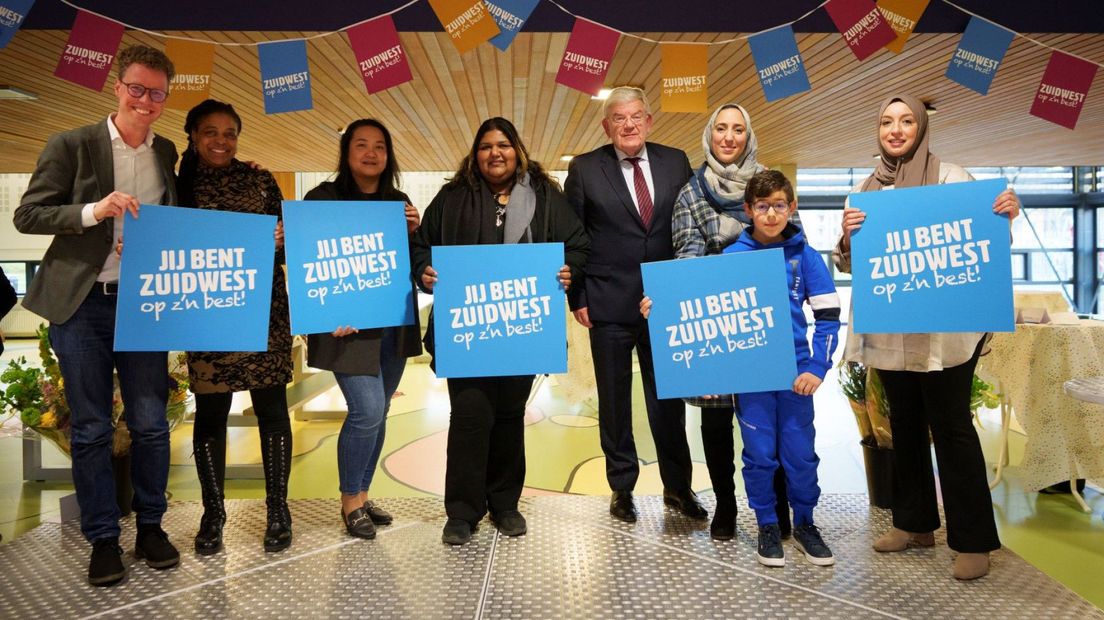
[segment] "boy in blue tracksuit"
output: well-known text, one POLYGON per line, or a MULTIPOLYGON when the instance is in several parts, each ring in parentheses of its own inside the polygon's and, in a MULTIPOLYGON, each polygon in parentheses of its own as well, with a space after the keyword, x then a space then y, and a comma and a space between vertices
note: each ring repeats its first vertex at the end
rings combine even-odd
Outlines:
POLYGON ((755 511, 759 527, 758 561, 765 566, 784 566, 785 560, 775 508, 773 476, 780 463, 786 475, 789 501, 794 513, 793 543, 813 564, 826 566, 834 563, 834 558, 813 522, 813 511, 820 494, 817 478, 818 457, 814 451, 813 395, 830 367, 839 329, 840 303, 831 275, 819 253, 807 245, 802 230, 788 220, 797 208, 792 184, 781 172, 770 170, 756 173, 746 185, 744 209, 753 222, 725 252, 749 251, 782 247, 785 256, 798 375, 791 390, 739 394, 739 416, 743 441, 743 475, 750 506, 755 511), (816 323, 811 345, 806 336, 808 327, 803 308, 808 300, 816 323))

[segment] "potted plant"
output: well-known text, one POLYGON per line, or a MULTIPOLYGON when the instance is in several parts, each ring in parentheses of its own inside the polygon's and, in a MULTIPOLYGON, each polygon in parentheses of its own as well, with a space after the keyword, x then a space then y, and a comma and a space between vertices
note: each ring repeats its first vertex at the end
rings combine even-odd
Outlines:
MULTIPOLYGON (((70 435, 70 423, 71 413, 64 393, 64 380, 49 342, 48 329, 43 324, 38 331, 40 368, 31 364, 23 357, 11 361, 0 375, 0 381, 8 386, 0 394, 0 411, 6 410, 10 416, 18 416, 23 425, 38 437, 50 441, 67 455, 71 454, 70 435)), ((129 487, 129 457, 130 437, 126 425, 122 399, 117 374, 114 378, 113 419, 115 430, 112 449, 120 507, 124 514, 130 511, 129 487)), ((170 431, 185 417, 188 399, 188 379, 184 353, 177 353, 169 373, 170 388, 166 411, 170 431)))
POLYGON ((890 508, 892 504, 893 471, 892 434, 889 424, 889 409, 883 387, 876 371, 856 362, 842 362, 839 368, 839 380, 841 389, 848 400, 859 428, 867 481, 868 495, 871 505, 881 508, 890 508))
MULTIPOLYGON (((854 362, 841 362, 839 369, 839 380, 841 389, 848 400, 859 428, 870 504, 880 508, 892 507, 893 467, 893 441, 890 419, 891 413, 882 383, 877 371, 854 362)), ((975 375, 971 387, 970 409, 976 418, 978 409, 982 406, 993 409, 1000 404, 1000 396, 994 391, 993 386, 975 375)))

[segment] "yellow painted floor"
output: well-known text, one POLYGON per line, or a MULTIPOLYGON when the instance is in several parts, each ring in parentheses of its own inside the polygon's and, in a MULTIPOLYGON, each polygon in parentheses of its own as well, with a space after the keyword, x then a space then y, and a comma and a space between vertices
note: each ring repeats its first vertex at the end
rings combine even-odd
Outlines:
MULTIPOLYGON (((994 508, 1003 544, 1099 607, 1104 608, 1104 495, 1091 488, 1085 493, 1093 514, 1082 513, 1069 496, 1048 496, 1022 490, 1016 466, 1023 454, 1024 436, 1012 432, 1010 446, 1011 466, 993 493, 994 508)), ((444 381, 436 379, 425 364, 411 363, 405 375, 388 420, 384 455, 371 492, 384 506, 388 497, 441 495, 444 475, 444 453, 449 407, 444 381)), ((527 493, 608 494, 599 444, 596 413, 592 402, 568 406, 564 388, 554 376, 541 386, 527 414, 527 493)), ((855 423, 832 371, 816 396, 817 451, 821 459, 820 484, 824 493, 865 493, 865 479, 855 423)), ((58 498, 71 492, 71 484, 24 482, 21 475, 22 441, 10 420, 0 431, 0 532, 6 542, 46 521, 58 520, 58 498)), ((338 498, 335 453, 339 421, 298 421, 293 423, 296 449, 289 493, 296 498, 333 497, 338 498)), ((198 485, 189 459, 191 426, 185 424, 173 431, 169 489, 174 499, 199 499, 198 485)), ((661 490, 638 381, 635 388, 637 418, 633 421, 643 470, 636 494, 659 494, 661 490)), ((235 428, 231 430, 230 463, 260 463, 255 428, 235 428)), ((695 464, 694 487, 701 492, 710 489, 700 443, 698 409, 688 407, 687 428, 695 464)), ((982 412, 980 433, 988 462, 995 463, 999 448, 999 415, 994 411, 982 412)), ((263 498, 262 480, 228 480, 227 495, 231 498, 263 498)), ((343 409, 344 403, 336 387, 308 405, 311 410, 343 409)), ((18 355, 35 356, 31 342, 10 341, 2 363, 18 355)), ((50 447, 44 463, 65 468, 69 461, 50 447)), ((235 408, 245 407, 244 395, 235 408)), ((742 492, 742 482, 737 475, 738 492, 742 492)))

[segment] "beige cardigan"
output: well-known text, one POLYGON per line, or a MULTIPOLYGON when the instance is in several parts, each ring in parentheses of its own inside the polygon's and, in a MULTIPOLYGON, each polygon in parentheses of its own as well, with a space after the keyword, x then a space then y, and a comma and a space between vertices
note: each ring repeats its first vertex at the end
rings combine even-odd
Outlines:
MULTIPOLYGON (((936 371, 960 365, 969 360, 981 339, 986 335, 982 333, 881 334, 860 334, 850 329, 853 324, 853 304, 848 319, 849 330, 844 355, 846 361, 861 363, 869 367, 886 370, 900 370, 920 372, 936 371)), ((960 166, 942 162, 939 171, 939 184, 973 181, 973 177, 960 166)), ((839 271, 851 273, 850 248, 846 253, 841 250, 842 234, 833 251, 833 259, 839 271)), ((852 193, 859 191, 861 184, 854 187, 852 193)), ((882 190, 892 190, 893 186, 886 186, 882 190)), ((845 206, 850 205, 847 199, 845 206)))

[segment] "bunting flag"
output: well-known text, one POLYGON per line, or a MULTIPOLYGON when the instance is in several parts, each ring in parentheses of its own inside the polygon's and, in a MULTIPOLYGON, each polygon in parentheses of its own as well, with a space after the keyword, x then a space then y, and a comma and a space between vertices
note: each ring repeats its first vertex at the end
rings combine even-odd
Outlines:
POLYGON ((707 92, 707 61, 708 47, 701 45, 671 44, 661 44, 661 93, 660 106, 663 111, 668 112, 702 113, 708 111, 707 92))
POLYGON ((123 35, 125 27, 120 23, 78 10, 71 32, 54 74, 55 76, 96 91, 101 91, 109 74, 123 35))
POLYGON ((313 109, 309 68, 305 40, 289 40, 285 41, 258 44, 258 53, 260 64, 262 88, 265 106, 265 114, 272 114, 313 109))
POLYGON ((556 82, 594 96, 598 94, 604 83, 614 51, 620 36, 617 31, 577 17, 557 73, 556 82))
POLYGON ((1012 32, 983 19, 972 17, 948 66, 945 77, 983 95, 987 94, 993 79, 1014 36, 1012 32))
POLYGON ((178 110, 188 110, 210 97, 210 80, 213 69, 215 46, 201 42, 177 39, 171 39, 166 42, 165 53, 172 60, 175 70, 175 75, 170 84, 170 96, 166 101, 166 107, 178 110))
POLYGON ((514 39, 530 16, 540 0, 484 0, 484 3, 500 29, 500 34, 490 39, 491 44, 502 51, 506 51, 514 39))
POLYGON ((368 93, 374 94, 412 80, 412 75, 407 55, 401 44, 393 19, 389 14, 350 28, 347 32, 350 44, 368 93))
POLYGON ((888 50, 899 54, 902 50, 928 5, 931 0, 877 0, 877 7, 887 22, 896 34, 896 38, 885 46, 888 50))
POLYGON ((4 48, 9 42, 21 26, 26 16, 34 3, 34 0, 0 0, 0 49, 4 48))
POLYGON ((792 26, 784 26, 748 37, 748 41, 763 91, 768 103, 796 94, 807 91, 811 89, 804 63, 797 46, 792 26))
POLYGON ((1070 129, 1074 129, 1097 70, 1097 65, 1056 50, 1051 56, 1035 96, 1030 112, 1033 115, 1070 129))
POLYGON ((824 7, 851 50, 860 62, 895 39, 896 34, 886 21, 872 0, 829 0, 824 7))
POLYGON ((496 36, 501 32, 483 0, 427 0, 459 53, 465 53, 496 36))

